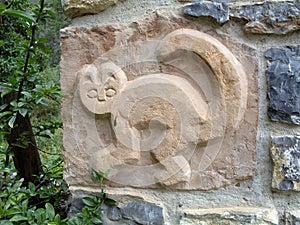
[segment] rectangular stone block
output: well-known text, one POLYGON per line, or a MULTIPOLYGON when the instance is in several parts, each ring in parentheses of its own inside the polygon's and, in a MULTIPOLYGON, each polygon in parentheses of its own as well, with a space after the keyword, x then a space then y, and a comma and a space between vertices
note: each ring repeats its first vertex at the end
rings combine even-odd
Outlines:
POLYGON ((279 190, 285 191, 290 190, 300 191, 300 163, 299 165, 300 159, 300 136, 277 136, 272 138, 271 147, 271 152, 274 168, 273 166, 273 171, 272 188, 279 190))
POLYGON ((300 125, 300 59, 299 61, 300 53, 300 45, 297 46, 275 47, 265 52, 265 56, 267 59, 268 67, 267 65, 266 73, 268 81, 268 97, 269 101, 268 114, 271 120, 283 122, 300 125))
POLYGON ((238 207, 234 208, 224 208, 208 209, 186 210, 184 211, 184 215, 180 222, 180 225, 192 225, 190 224, 197 225, 278 225, 278 215, 276 209, 258 208, 253 208, 238 207))
POLYGON ((69 27, 61 31, 62 60, 61 65, 61 82, 63 95, 62 114, 64 129, 65 178, 71 186, 91 186, 95 185, 90 176, 92 170, 109 171, 105 184, 113 186, 123 186, 199 190, 215 189, 252 177, 255 163, 257 123, 257 66, 254 51, 245 45, 234 42, 227 36, 220 36, 213 32, 205 33, 201 31, 201 27, 197 22, 165 13, 157 13, 151 17, 129 24, 117 24, 91 27, 69 27))

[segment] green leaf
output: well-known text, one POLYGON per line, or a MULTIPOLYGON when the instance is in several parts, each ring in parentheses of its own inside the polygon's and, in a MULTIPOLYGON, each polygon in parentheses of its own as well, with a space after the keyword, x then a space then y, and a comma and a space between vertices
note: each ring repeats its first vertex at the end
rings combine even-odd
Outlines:
POLYGON ((101 224, 102 222, 101 218, 95 217, 93 219, 92 217, 92 222, 95 224, 101 224))
POLYGON ((5 168, 1 168, 0 171, 1 172, 10 173, 11 171, 11 169, 6 167, 5 168))
POLYGON ((0 107, 0 111, 4 110, 8 105, 9 104, 2 104, 0 107))
POLYGON ((6 90, 2 92, 1 93, 1 98, 2 98, 6 95, 12 92, 12 90, 8 90, 10 89, 6 90))
POLYGON ((90 207, 96 207, 97 206, 97 202, 93 199, 89 197, 85 197, 81 200, 85 203, 84 204, 90 207))
POLYGON ((5 116, 10 115, 13 113, 10 111, 7 111, 0 113, 0 118, 4 117, 5 116))
POLYGON ((46 212, 48 219, 52 221, 52 219, 53 221, 55 216, 55 212, 54 208, 50 203, 46 203, 45 206, 46 212))
POLYGON ((61 218, 59 214, 57 214, 54 219, 54 223, 55 222, 58 224, 60 224, 61 220, 61 218))
POLYGON ((29 182, 28 187, 31 192, 35 192, 36 189, 34 184, 31 182, 29 182))
POLYGON ((107 206, 115 206, 116 205, 116 201, 110 198, 106 198, 104 202, 107 206))
POLYGON ((47 43, 48 41, 48 39, 44 38, 39 38, 38 41, 38 43, 47 43))
POLYGON ((49 104, 49 102, 42 97, 40 98, 36 101, 36 104, 41 104, 45 106, 48 106, 49 104))
POLYGON ((47 9, 45 10, 48 15, 52 18, 55 19, 56 18, 56 14, 51 10, 49 9, 47 9))
POLYGON ((19 18, 22 18, 30 22, 36 23, 35 22, 35 18, 33 17, 28 13, 20 10, 7 9, 2 12, 2 15, 6 15, 19 18))
POLYGON ((10 119, 8 123, 8 126, 11 128, 13 128, 16 118, 16 115, 13 115, 10 119))
POLYGON ((39 49, 40 49, 45 53, 51 53, 51 52, 50 48, 49 48, 43 44, 41 43, 40 43, 37 45, 39 49))
POLYGON ((10 105, 14 107, 18 107, 18 105, 17 100, 14 100, 10 102, 10 105))
POLYGON ((0 10, 2 10, 6 9, 6 5, 4 4, 0 4, 0 10))
POLYGON ((0 223, 0 225, 13 225, 13 223, 11 221, 7 220, 1 220, 0 223))
POLYGON ((28 112, 28 110, 24 108, 20 108, 18 111, 24 118, 28 112))
POLYGON ((29 200, 27 199, 23 201, 22 204, 22 209, 25 213, 27 211, 28 207, 29 200))
POLYGON ((20 210, 16 208, 12 208, 10 209, 9 209, 4 212, 4 216, 7 216, 5 217, 10 216, 17 214, 21 213, 20 212, 20 210))
POLYGON ((25 217, 20 215, 16 215, 12 217, 9 221, 14 222, 27 221, 28 220, 27 217, 25 217))
POLYGON ((68 223, 70 225, 80 225, 81 223, 80 219, 76 217, 72 218, 68 221, 68 223))

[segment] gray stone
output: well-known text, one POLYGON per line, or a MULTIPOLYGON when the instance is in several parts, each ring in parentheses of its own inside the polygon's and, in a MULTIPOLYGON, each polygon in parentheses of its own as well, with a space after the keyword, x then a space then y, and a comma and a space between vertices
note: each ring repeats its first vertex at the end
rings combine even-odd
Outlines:
POLYGON ((272 188, 279 190, 291 190, 300 191, 300 136, 278 136, 276 137, 272 137, 271 149, 271 153, 274 166, 272 184, 272 188))
POLYGON ((233 6, 230 10, 230 17, 240 18, 246 20, 247 22, 244 28, 246 32, 253 33, 264 33, 285 34, 292 31, 299 30, 300 26, 300 3, 289 3, 285 2, 281 3, 275 3, 267 2, 263 4, 251 4, 247 5, 233 6))
POLYGON ((300 57, 300 45, 296 46, 291 46, 276 48, 272 48, 265 52, 265 56, 268 60, 268 64, 266 72, 268 79, 268 95, 269 103, 268 114, 271 120, 278 121, 295 124, 300 124, 300 57))
POLYGON ((74 217, 77 213, 81 212, 82 208, 85 206, 81 198, 75 198, 71 200, 71 205, 68 215, 70 217, 74 217))
POLYGON ((146 202, 131 202, 126 205, 126 206, 122 208, 122 214, 123 218, 135 221, 139 224, 146 225, 157 225, 164 224, 164 220, 163 215, 162 208, 154 204, 146 202))
POLYGON ((184 9, 184 13, 187 15, 198 17, 203 16, 208 16, 213 18, 220 24, 222 24, 228 21, 229 21, 229 11, 228 6, 226 3, 222 2, 217 2, 207 3, 201 2, 202 3, 197 2, 199 3, 194 3, 190 5, 185 6, 184 9))
POLYGON ((109 207, 107 210, 107 216, 110 220, 115 221, 117 221, 121 219, 122 218, 121 211, 118 207, 109 207))

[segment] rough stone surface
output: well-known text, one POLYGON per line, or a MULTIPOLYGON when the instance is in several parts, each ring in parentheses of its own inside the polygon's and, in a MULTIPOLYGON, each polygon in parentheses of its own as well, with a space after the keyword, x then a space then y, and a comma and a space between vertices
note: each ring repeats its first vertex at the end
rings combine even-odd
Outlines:
POLYGON ((111 6, 115 5, 116 4, 118 0, 63 0, 62 3, 65 14, 70 17, 76 17, 81 16, 87 14, 93 14, 98 13, 106 9, 111 6))
POLYGON ((77 213, 81 212, 81 209, 85 206, 81 198, 73 198, 71 201, 71 205, 70 210, 68 214, 69 217, 73 217, 76 216, 77 213))
POLYGON ((293 210, 291 211, 287 211, 285 214, 286 222, 285 220, 285 225, 299 225, 300 223, 300 210, 293 210))
POLYGON ((278 225, 278 216, 276 210, 257 208, 228 208, 224 209, 220 208, 216 208, 218 209, 188 210, 184 211, 184 215, 180 222, 180 225, 217 225, 215 224, 222 225, 242 225, 240 224, 247 225, 278 225))
POLYGON ((65 177, 70 185, 94 186, 90 174, 91 169, 106 171, 110 169, 107 185, 179 189, 195 189, 206 190, 219 188, 239 180, 249 179, 253 174, 256 144, 257 102, 256 66, 252 50, 247 46, 229 42, 229 37, 203 33, 198 23, 176 16, 157 14, 152 17, 130 24, 119 24, 89 28, 81 27, 72 27, 62 30, 61 37, 62 48, 61 81, 63 93, 64 151, 66 162, 65 177), (238 53, 237 59, 229 49, 235 47, 238 53))
POLYGON ((163 208, 155 204, 145 201, 131 201, 124 204, 119 203, 118 206, 110 207, 103 205, 103 211, 101 215, 102 220, 104 225, 163 225, 165 221, 163 214, 163 208))
POLYGON ((271 120, 278 121, 295 124, 300 124, 300 45, 296 46, 290 46, 284 47, 272 48, 265 52, 265 56, 268 60, 268 64, 266 72, 268 79, 268 95, 269 103, 268 114, 271 120))
POLYGON ((107 218, 112 221, 116 221, 121 220, 122 216, 121 211, 118 207, 109 207, 107 211, 107 218))
POLYGON ((213 18, 220 24, 222 24, 228 21, 229 21, 229 15, 228 4, 219 2, 214 2, 210 3, 206 2, 202 2, 198 3, 194 3, 190 5, 184 6, 184 14, 189 15, 197 17, 208 16, 213 18))
POLYGON ((162 212, 162 208, 154 204, 145 202, 132 202, 123 207, 122 210, 122 214, 123 218, 129 219, 143 225, 163 225, 164 223, 163 213, 162 212))
POLYGON ((278 136, 276 137, 272 137, 272 143, 271 150, 272 158, 274 166, 273 171, 272 188, 283 191, 290 190, 300 191, 300 136, 278 136))
POLYGON ((300 29, 300 3, 278 2, 266 2, 262 4, 254 4, 235 6, 235 5, 230 8, 230 17, 233 17, 243 19, 247 21, 246 25, 244 26, 244 30, 249 33, 268 34, 283 34, 300 29))

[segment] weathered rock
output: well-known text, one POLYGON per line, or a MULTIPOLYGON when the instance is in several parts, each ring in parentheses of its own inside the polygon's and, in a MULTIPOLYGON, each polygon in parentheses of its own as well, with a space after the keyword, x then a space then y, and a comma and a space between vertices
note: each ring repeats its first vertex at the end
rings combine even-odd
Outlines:
POLYGON ((115 207, 109 207, 107 210, 107 218, 112 221, 117 221, 121 219, 122 217, 121 211, 118 207, 114 206, 115 207))
POLYGON ((154 204, 146 202, 131 202, 126 205, 126 206, 122 208, 122 214, 123 218, 129 219, 143 225, 162 225, 164 224, 164 220, 162 208, 154 204))
POLYGON ((194 3, 190 5, 184 6, 184 14, 192 16, 199 17, 208 16, 213 18, 220 24, 222 24, 228 21, 229 21, 229 11, 228 6, 226 3, 222 2, 211 2, 213 3, 205 2, 197 2, 199 3, 194 3))
POLYGON ((115 5, 116 4, 118 0, 62 0, 62 3, 64 11, 66 15, 73 18, 75 17, 82 16, 86 14, 93 14, 98 13, 106 9, 111 6, 115 5))
POLYGON ((271 153, 274 166, 272 184, 272 188, 283 191, 287 190, 291 190, 300 191, 300 136, 278 136, 276 137, 272 137, 271 149, 271 153))
POLYGON ((300 29, 300 3, 278 2, 266 2, 262 4, 253 4, 236 6, 232 6, 230 10, 230 17, 239 18, 247 21, 247 22, 244 28, 246 32, 252 33, 265 34, 283 34, 300 29))
POLYGON ((249 179, 253 174, 256 149, 257 111, 257 67, 252 49, 245 46, 230 42, 227 36, 211 35, 201 32, 201 27, 197 22, 167 14, 157 14, 142 21, 130 24, 119 24, 89 28, 81 27, 72 27, 64 29, 61 34, 62 42, 61 81, 63 93, 64 151, 66 161, 65 166, 65 178, 71 186, 91 186, 95 185, 90 176, 91 169, 109 171, 106 184, 113 186, 126 186, 159 188, 164 187, 178 189, 198 189, 202 190, 215 189, 240 180, 249 179))
POLYGON ((248 225, 278 225, 278 216, 276 210, 259 208, 252 208, 238 207, 236 208, 225 208, 209 209, 187 210, 184 211, 184 215, 180 222, 180 225, 189 225, 193 224, 202 225, 235 225, 239 224, 248 225))
POLYGON ((300 45, 296 46, 290 46, 284 47, 272 48, 265 52, 265 57, 267 58, 268 62, 266 73, 268 80, 268 95, 269 103, 268 114, 271 120, 278 121, 295 124, 300 124, 300 56, 300 45))
POLYGON ((71 201, 71 205, 68 215, 69 217, 73 217, 76 216, 77 213, 81 212, 82 209, 85 205, 82 200, 81 198, 73 198, 71 201))

